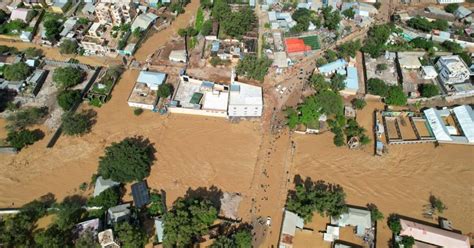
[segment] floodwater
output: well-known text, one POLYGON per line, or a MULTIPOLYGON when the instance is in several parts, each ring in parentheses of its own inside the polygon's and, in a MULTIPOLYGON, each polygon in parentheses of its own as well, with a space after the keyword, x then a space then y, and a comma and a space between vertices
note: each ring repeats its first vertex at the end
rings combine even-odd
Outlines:
MULTIPOLYGON (((423 205, 427 204, 430 193, 438 197, 446 204, 448 209, 443 212, 442 216, 452 221, 454 228, 468 234, 474 233, 474 187, 473 183, 474 173, 473 165, 474 157, 474 147, 461 145, 441 145, 436 148, 431 144, 393 145, 389 146, 389 153, 380 158, 372 155, 373 147, 369 146, 362 150, 349 150, 345 148, 338 148, 332 145, 332 133, 328 133, 318 136, 297 136, 295 140, 296 150, 293 167, 295 175, 342 185, 347 195, 347 203, 354 205, 364 206, 368 203, 375 203, 386 217, 392 212, 426 221, 437 221, 422 218, 423 205)), ((385 220, 379 222, 377 241, 379 247, 386 247, 391 235, 385 220)), ((379 104, 371 103, 358 116, 358 120, 366 129, 371 130, 371 110, 379 104)))

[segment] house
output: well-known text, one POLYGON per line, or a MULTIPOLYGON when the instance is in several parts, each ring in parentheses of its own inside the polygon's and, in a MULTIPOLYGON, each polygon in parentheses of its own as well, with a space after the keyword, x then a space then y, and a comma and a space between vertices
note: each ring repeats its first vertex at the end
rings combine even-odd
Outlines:
POLYGON ((94 16, 95 10, 95 5, 91 3, 86 3, 82 9, 81 11, 83 15, 85 15, 87 17, 92 18, 94 16))
POLYGON ((141 31, 147 30, 156 20, 159 17, 152 13, 143 13, 136 17, 131 26, 131 30, 133 31, 137 29, 137 28, 141 31))
POLYGON ((75 0, 54 0, 53 2, 53 6, 52 4, 51 9, 53 12, 62 14, 66 11, 74 4, 75 4, 75 0))
POLYGON ((162 243, 163 242, 164 232, 164 227, 163 222, 160 218, 156 218, 154 221, 155 230, 156 238, 156 239, 158 243, 162 243))
POLYGON ((339 70, 341 70, 345 69, 348 63, 343 59, 339 59, 337 60, 324 65, 317 68, 317 71, 321 74, 325 76, 328 76, 335 73, 339 70))
POLYGON ((69 33, 75 29, 78 23, 78 19, 74 17, 70 17, 64 22, 62 31, 61 31, 60 35, 61 37, 65 37, 68 36, 69 33))
POLYGON ((438 75, 434 66, 422 66, 421 68, 421 72, 422 78, 426 80, 430 80, 435 79, 438 75))
POLYGON ((23 42, 31 42, 31 41, 33 37, 33 36, 32 32, 26 31, 21 31, 20 38, 23 42))
POLYGON ((470 248, 470 242, 469 237, 458 233, 427 225, 416 222, 403 219, 400 219, 401 230, 399 236, 412 236, 415 240, 415 247, 441 247, 470 248))
POLYGON ((462 59, 457 55, 452 55, 448 56, 441 56, 438 61, 435 65, 439 72, 439 78, 443 85, 450 85, 459 83, 463 83, 469 79, 470 75, 469 69, 462 59))
POLYGON ((187 55, 186 50, 172 50, 169 56, 169 60, 173 62, 184 63, 188 62, 187 61, 187 55))
POLYGON ((420 60, 419 62, 418 54, 399 52, 398 54, 397 52, 397 57, 398 63, 401 69, 407 69, 412 70, 416 69, 417 70, 422 66, 420 60))
POLYGON ((295 237, 296 231, 297 228, 301 230, 304 226, 304 220, 296 214, 287 210, 285 210, 284 215, 284 217, 280 235, 279 248, 289 248, 293 247, 293 238, 295 237))
POLYGON ((107 212, 107 222, 109 225, 117 223, 123 221, 128 221, 130 218, 131 211, 130 209, 131 205, 130 203, 127 203, 119 205, 109 208, 107 212))
POLYGON ((279 52, 276 52, 274 53, 273 66, 275 66, 279 68, 287 68, 289 65, 287 56, 285 52, 283 51, 279 52))
POLYGON ((102 248, 120 248, 120 246, 115 242, 112 229, 108 229, 104 231, 103 231, 98 234, 98 241, 102 248))
POLYGON ((120 55, 127 56, 132 56, 136 49, 136 43, 131 43, 127 44, 123 50, 120 50, 118 51, 120 55))
POLYGON ((464 0, 437 0, 438 4, 444 4, 459 3, 463 3, 466 1, 464 0))
POLYGON ((263 110, 263 99, 262 88, 260 87, 233 81, 230 86, 230 95, 229 100, 228 113, 229 117, 261 117, 263 110))
POLYGON ((150 202, 150 198, 148 188, 146 182, 143 181, 132 184, 131 188, 133 200, 136 207, 140 208, 146 205, 150 202))
POLYGON ((48 73, 45 70, 41 69, 35 69, 33 73, 26 79, 26 83, 28 87, 31 91, 30 93, 34 96, 38 96, 37 95, 39 92, 46 79, 48 73))
POLYGON ((371 229, 372 227, 371 213, 369 210, 349 207, 347 213, 342 214, 338 217, 331 217, 331 224, 336 225, 340 227, 350 226, 355 227, 355 234, 360 237, 363 237, 365 234, 367 229, 371 229))
POLYGON ((128 105, 131 107, 153 110, 157 104, 158 98, 156 93, 159 86, 165 82, 167 74, 159 72, 145 71, 141 71, 134 87, 128 99, 128 105))
POLYGON ((95 13, 98 20, 101 24, 107 24, 120 25, 124 23, 128 23, 132 21, 130 1, 126 2, 112 2, 102 1, 95 6, 95 13))
POLYGON ((340 91, 342 93, 340 94, 349 95, 356 95, 359 89, 359 80, 358 75, 357 68, 353 66, 349 66, 345 69, 347 70, 347 75, 345 81, 344 79, 345 85, 346 85, 344 90, 340 91))
POLYGON ((98 196, 98 195, 109 188, 114 187, 120 185, 120 183, 118 182, 116 182, 110 179, 105 179, 101 176, 100 176, 98 177, 97 177, 93 194, 94 197, 98 196))
POLYGON ((31 10, 23 8, 17 8, 12 11, 10 17, 10 21, 20 20, 21 21, 28 24, 33 16, 33 12, 31 10))
POLYGON ((462 19, 472 14, 472 11, 463 6, 459 6, 457 10, 456 10, 454 14, 458 19, 462 19))
POLYGON ((439 110, 434 108, 430 108, 423 111, 424 117, 427 121, 428 127, 434 135, 437 141, 441 143, 466 144, 474 144, 474 113, 470 105, 462 105, 451 109, 445 109, 439 110))
POLYGON ((83 233, 87 231, 90 231, 95 235, 93 236, 97 235, 101 227, 99 218, 95 218, 95 219, 88 220, 83 222, 81 222, 75 225, 74 229, 73 227, 73 232, 76 237, 80 237, 83 233))

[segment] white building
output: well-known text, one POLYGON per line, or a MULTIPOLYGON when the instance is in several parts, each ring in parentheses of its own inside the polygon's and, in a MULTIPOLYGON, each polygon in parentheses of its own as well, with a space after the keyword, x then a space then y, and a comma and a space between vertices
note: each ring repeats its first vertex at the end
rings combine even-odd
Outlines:
POLYGON ((232 82, 230 86, 230 95, 228 113, 229 117, 260 117, 263 111, 263 107, 262 88, 260 87, 242 83, 238 82, 232 82))
POLYGON ((186 63, 187 61, 187 57, 186 50, 172 50, 169 56, 169 60, 173 62, 186 63))
POLYGON ((280 236, 279 244, 279 248, 289 248, 293 247, 293 240, 295 236, 297 228, 301 230, 303 229, 304 225, 304 220, 296 214, 287 210, 285 210, 284 215, 284 219, 282 225, 280 236))
POLYGON ((459 3, 463 3, 466 1, 464 0, 437 0, 438 4, 444 4, 459 3))
POLYGON ((452 55, 448 56, 441 56, 436 64, 436 68, 438 69, 439 73, 439 78, 442 83, 446 85, 450 85, 459 83, 463 83, 468 80, 470 76, 470 72, 468 67, 461 58, 457 55, 452 55))
POLYGON ((128 106, 132 107, 153 110, 156 105, 158 100, 157 91, 159 86, 165 82, 167 74, 159 72, 141 71, 134 87, 128 99, 128 106))
POLYGON ((143 13, 145 14, 140 14, 134 21, 131 26, 131 30, 134 31, 138 28, 141 31, 147 30, 156 20, 158 17, 158 16, 152 13, 143 13))
POLYGON ((427 109, 423 111, 426 120, 437 141, 441 143, 467 144, 474 145, 474 113, 472 109, 469 105, 463 105, 449 109, 438 110, 434 108, 427 109), (448 119, 457 120, 458 125, 453 125, 448 119))
POLYGON ((95 10, 96 15, 100 23, 104 24, 115 25, 120 25, 124 23, 128 23, 131 22, 130 7, 129 3, 113 3, 113 4, 102 1, 96 5, 95 10))
POLYGON ((432 66, 422 66, 421 68, 421 72, 422 78, 426 80, 430 80, 435 79, 438 75, 435 68, 432 66))

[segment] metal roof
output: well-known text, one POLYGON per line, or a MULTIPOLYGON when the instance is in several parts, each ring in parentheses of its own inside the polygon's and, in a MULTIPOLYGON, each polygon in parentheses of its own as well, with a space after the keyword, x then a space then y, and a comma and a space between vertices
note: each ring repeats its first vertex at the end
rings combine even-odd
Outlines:
POLYGON ((166 73, 147 71, 141 71, 137 80, 138 83, 142 83, 147 84, 148 87, 154 86, 158 86, 162 84, 165 81, 166 77, 166 73))
POLYGON ((110 179, 105 179, 101 176, 99 176, 96 180, 93 196, 95 197, 99 195, 102 192, 111 187, 116 186, 120 184, 119 182, 116 182, 110 179))
POLYGON ((150 202, 149 192, 147 187, 146 182, 142 181, 143 182, 138 182, 132 185, 131 188, 134 203, 136 207, 140 208, 146 205, 150 202))
POLYGON ((461 128, 463 132, 469 143, 474 143, 474 113, 470 105, 462 105, 462 106, 454 107, 453 110, 461 128))
POLYGON ((345 80, 346 87, 344 88, 349 89, 356 90, 356 92, 359 88, 359 84, 357 68, 352 66, 348 66, 350 67, 347 67, 347 76, 345 80))

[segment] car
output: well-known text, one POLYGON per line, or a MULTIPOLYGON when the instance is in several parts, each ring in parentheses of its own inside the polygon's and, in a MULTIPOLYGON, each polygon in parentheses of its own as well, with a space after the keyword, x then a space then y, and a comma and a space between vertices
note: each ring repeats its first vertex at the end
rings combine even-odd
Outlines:
POLYGON ((266 225, 269 226, 271 225, 271 217, 268 216, 266 221, 266 225))

